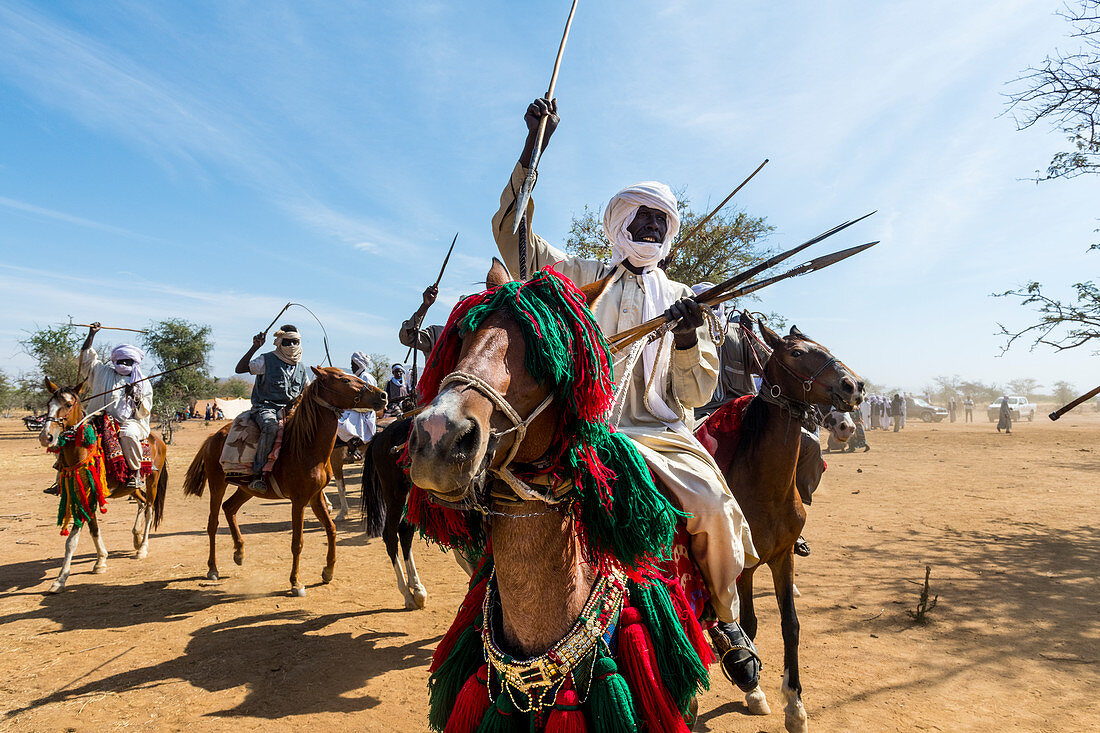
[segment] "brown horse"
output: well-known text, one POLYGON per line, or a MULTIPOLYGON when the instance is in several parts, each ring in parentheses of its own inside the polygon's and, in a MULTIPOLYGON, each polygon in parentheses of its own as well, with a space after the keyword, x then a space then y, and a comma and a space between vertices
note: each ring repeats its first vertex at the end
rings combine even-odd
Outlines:
POLYGON ((305 596, 305 590, 298 578, 305 508, 309 506, 324 528, 328 539, 328 554, 322 578, 326 583, 332 580, 335 562, 335 526, 326 508, 321 492, 332 476, 330 458, 335 443, 338 419, 345 410, 383 409, 386 403, 386 393, 354 376, 332 367, 313 368, 314 381, 304 390, 297 407, 286 420, 281 451, 274 464, 266 493, 258 493, 241 484, 229 499, 222 502, 228 482, 220 464, 220 457, 230 426, 224 427, 206 439, 190 465, 184 483, 185 495, 201 496, 205 485, 210 486, 210 511, 207 528, 209 538, 208 579, 219 579, 214 549, 219 509, 223 510, 234 541, 234 560, 240 566, 243 562, 245 544, 235 516, 242 505, 254 497, 273 500, 290 499, 291 505, 293 558, 290 581, 292 595, 305 596))
MULTIPOLYGON (((139 504, 132 531, 137 560, 147 557, 151 529, 158 527, 163 515, 168 476, 166 461, 167 447, 159 436, 150 433, 149 439, 152 456, 153 472, 146 478, 144 488, 131 489, 107 476, 107 488, 111 499, 133 495, 139 504)), ((47 417, 39 436, 40 443, 47 448, 55 446, 62 434, 83 423, 85 416, 80 396, 86 382, 72 387, 59 387, 47 378, 44 383, 51 396, 47 406, 47 417)), ((72 470, 90 460, 89 447, 81 446, 79 440, 70 440, 58 452, 58 469, 72 470)), ((55 594, 64 589, 70 572, 71 562, 78 543, 82 527, 77 527, 70 532, 66 542, 65 558, 57 578, 48 591, 55 594)), ((94 573, 105 573, 108 554, 100 534, 93 501, 87 522, 97 551, 94 573)))
MULTIPOLYGON (((770 569, 781 616, 781 626, 784 645, 784 673, 782 690, 785 700, 785 727, 793 733, 803 733, 807 726, 798 667, 799 625, 795 609, 793 548, 802 531, 807 516, 797 487, 797 470, 803 438, 801 426, 813 420, 813 406, 831 406, 843 412, 854 410, 863 400, 863 381, 821 345, 794 328, 782 338, 760 323, 762 336, 773 352, 765 365, 761 390, 746 408, 740 440, 725 477, 749 524, 759 564, 744 570, 738 581, 741 626, 750 638, 755 638, 758 624, 753 604, 753 579, 754 571, 766 563, 770 569)), ((759 688, 750 692, 747 701, 752 712, 767 713, 767 702, 759 688)))

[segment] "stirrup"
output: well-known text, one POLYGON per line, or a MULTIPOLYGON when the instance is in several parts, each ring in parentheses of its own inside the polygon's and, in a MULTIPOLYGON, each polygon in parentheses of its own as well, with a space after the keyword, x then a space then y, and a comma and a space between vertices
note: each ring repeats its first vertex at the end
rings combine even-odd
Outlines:
MULTIPOLYGON (((754 689, 759 683, 759 677, 762 670, 762 662, 751 640, 737 624, 737 628, 744 643, 735 644, 727 631, 723 627, 723 623, 712 629, 712 635, 717 636, 715 645, 720 653, 720 666, 725 677, 735 686, 746 693, 754 689), (747 653, 749 658, 737 661, 736 666, 741 667, 748 673, 748 678, 741 681, 735 680, 727 665, 727 656, 732 653, 742 653, 747 653)), ((731 659, 729 666, 735 666, 731 659)))
POLYGON ((800 535, 793 547, 794 554, 804 557, 808 557, 811 553, 810 547, 807 541, 800 535))
POLYGON ((251 490, 266 493, 268 488, 261 475, 251 481, 250 480, 248 487, 251 490))

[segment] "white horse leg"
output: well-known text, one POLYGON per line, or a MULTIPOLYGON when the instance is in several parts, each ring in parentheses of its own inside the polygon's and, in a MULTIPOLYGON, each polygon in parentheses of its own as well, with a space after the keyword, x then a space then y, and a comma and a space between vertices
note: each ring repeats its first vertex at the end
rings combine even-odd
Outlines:
POLYGON ((72 530, 66 540, 65 551, 65 555, 61 569, 57 578, 50 587, 48 592, 53 593, 57 593, 64 589, 66 583, 70 573, 72 559, 78 544, 82 527, 72 530))
POLYGON ((427 594, 426 589, 420 581, 415 565, 410 547, 406 552, 405 558, 405 562, 408 579, 408 587, 415 605, 417 609, 422 609, 426 606, 427 594))
POLYGON ((460 567, 464 570, 468 577, 472 577, 475 569, 457 549, 453 549, 452 551, 455 558, 460 567))
POLYGON ((806 711, 798 693, 788 685, 789 670, 785 670, 781 689, 785 702, 784 710, 785 714, 785 729, 790 733, 807 733, 808 728, 806 711))
POLYGON ((334 517, 334 522, 339 522, 345 519, 349 511, 349 507, 346 496, 346 489, 344 480, 342 474, 334 477, 338 490, 340 506, 340 511, 334 517))
POLYGON ((132 530, 133 540, 133 545, 135 550, 139 549, 142 543, 142 536, 140 530, 143 511, 147 505, 144 503, 139 501, 132 530))
POLYGON ((404 569, 402 566, 401 559, 399 554, 395 554, 393 560, 393 566, 399 590, 404 598, 406 609, 411 610, 415 608, 415 603, 409 591, 406 581, 404 569))
POLYGON ((142 560, 146 558, 148 553, 148 544, 154 517, 154 513, 152 503, 145 504, 144 515, 144 527, 142 535, 142 540, 140 545, 137 549, 137 559, 142 560))
POLYGON ((745 698, 746 705, 752 715, 769 715, 771 711, 764 692, 758 684, 752 691, 746 693, 745 698))
POLYGON ((99 531, 98 535, 93 535, 93 540, 97 554, 96 562, 93 568, 93 573, 99 574, 107 572, 107 563, 108 553, 103 538, 102 528, 98 527, 99 531))

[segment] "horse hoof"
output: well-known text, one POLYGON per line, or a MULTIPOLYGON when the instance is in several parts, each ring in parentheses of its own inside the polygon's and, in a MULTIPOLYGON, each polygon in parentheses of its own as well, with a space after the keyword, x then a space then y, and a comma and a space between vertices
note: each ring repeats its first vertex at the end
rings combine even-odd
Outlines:
POLYGON ((808 727, 805 710, 800 706, 798 711, 794 713, 788 711, 785 716, 785 730, 789 733, 808 733, 808 727))
POLYGON ((291 588, 290 592, 290 596, 295 597, 305 597, 306 593, 305 588, 301 586, 296 586, 291 588))
POLYGON ((759 686, 745 694, 745 703, 750 713, 754 715, 769 715, 771 711, 766 698, 765 694, 759 686))
POLYGON ((206 576, 208 580, 216 581, 220 579, 219 573, 215 570, 210 570, 206 576))
POLYGON ((414 588, 412 592, 412 599, 416 609, 421 609, 425 608, 428 595, 425 588, 420 587, 418 588, 414 588))
POLYGON ((800 598, 802 595, 796 585, 792 584, 794 598, 800 598))
POLYGON ((61 592, 65 588, 64 584, 59 581, 57 581, 52 584, 48 590, 48 593, 52 594, 56 594, 61 592))
POLYGON ((244 553, 243 549, 235 552, 233 558, 235 563, 239 566, 243 566, 244 553))
POLYGON ((327 584, 333 579, 334 571, 331 567, 325 567, 322 572, 322 578, 323 582, 327 584))
POLYGON ((340 513, 336 515, 333 520, 336 524, 345 520, 347 516, 346 512, 341 511, 340 513))
POLYGON ((105 563, 99 564, 98 562, 93 569, 93 574, 102 574, 107 571, 107 567, 105 563))
POLYGON ((785 672, 781 689, 785 702, 784 710, 785 714, 785 728, 788 733, 807 733, 808 729, 806 712, 798 692, 788 686, 788 673, 785 672))
POLYGON ((136 557, 139 560, 143 560, 147 558, 148 552, 147 548, 140 548, 137 552, 136 557))

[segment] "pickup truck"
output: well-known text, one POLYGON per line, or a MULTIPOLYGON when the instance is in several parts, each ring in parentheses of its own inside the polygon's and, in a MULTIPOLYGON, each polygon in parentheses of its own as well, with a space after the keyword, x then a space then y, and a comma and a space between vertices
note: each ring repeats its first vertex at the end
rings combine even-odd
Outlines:
MULTIPOLYGON (((1007 396, 1008 402, 1013 421, 1018 421, 1025 419, 1033 422, 1037 408, 1036 403, 1030 403, 1025 396, 1007 396)), ((999 418, 1000 412, 1001 400, 997 399, 987 407, 987 414, 989 422, 996 422, 999 418)))

